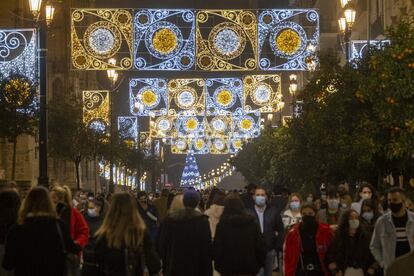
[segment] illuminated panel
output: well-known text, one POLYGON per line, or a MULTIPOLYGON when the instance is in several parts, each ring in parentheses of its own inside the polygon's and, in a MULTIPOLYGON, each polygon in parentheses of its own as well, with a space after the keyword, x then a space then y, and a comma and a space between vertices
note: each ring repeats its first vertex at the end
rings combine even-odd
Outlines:
POLYGON ((177 136, 180 137, 185 137, 194 138, 202 136, 206 135, 205 134, 205 117, 203 116, 179 116, 177 120, 177 136))
POLYGON ((259 112, 255 112, 253 113, 247 113, 235 115, 233 117, 233 130, 231 135, 234 137, 241 137, 247 139, 258 137, 260 134, 261 129, 260 126, 260 114, 259 112))
POLYGON ((190 10, 165 10, 141 9, 136 11, 134 19, 134 67, 138 70, 188 70, 194 68, 195 42, 195 19, 194 12, 190 10))
POLYGON ((139 79, 131 79, 129 84, 130 100, 130 110, 131 114, 138 116, 152 116, 167 115, 167 84, 166 80, 162 79, 154 78, 147 78, 143 79, 137 78, 139 79))
POLYGON ((169 106, 168 115, 196 115, 201 116, 205 115, 205 81, 201 79, 175 79, 169 81, 168 86, 168 108, 169 106))
POLYGON ((241 79, 237 78, 218 78, 214 79, 206 79, 206 101, 207 115, 222 115, 231 114, 235 112, 241 112, 243 109, 243 83, 241 79))
MULTIPOLYGON (((368 47, 367 40, 351 40, 350 44, 351 52, 350 62, 355 66, 356 66, 359 61, 363 58, 366 53, 368 49, 368 47)), ((381 49, 390 44, 390 40, 370 40, 370 47, 376 49, 381 49)))
POLYGON ((190 148, 191 152, 192 152, 195 154, 208 154, 209 152, 210 144, 210 140, 205 137, 199 137, 191 139, 190 148))
POLYGON ((177 116, 159 116, 154 118, 150 118, 150 134, 151 138, 173 138, 177 137, 177 116))
POLYGON ((13 74, 24 75, 32 81, 36 80, 36 33, 34 29, 0 29, 0 78, 6 78, 13 74))
POLYGON ((206 119, 206 132, 207 136, 212 137, 217 137, 228 136, 232 130, 232 121, 231 116, 226 116, 220 115, 222 116, 208 116, 206 119))
POLYGON ((258 21, 258 38, 259 68, 263 70, 315 70, 318 64, 316 53, 319 43, 319 16, 316 10, 298 9, 292 9, 288 10, 263 10, 259 12, 258 21))
POLYGON ((187 138, 173 138, 171 144, 171 152, 174 154, 186 154, 189 152, 191 143, 191 140, 187 138))
POLYGON ((109 109, 110 111, 110 96, 109 91, 101 91, 83 91, 83 121, 86 126, 100 133, 104 133, 108 131, 108 127, 110 124, 109 109))
POLYGON ((278 104, 282 98, 281 87, 281 82, 280 75, 276 74, 277 75, 258 75, 246 76, 243 81, 244 85, 244 110, 248 112, 255 111, 259 111, 263 113, 274 112, 278 111, 278 104))
POLYGON ((139 131, 138 126, 138 121, 137 117, 129 116, 122 116, 118 117, 118 128, 119 134, 122 140, 125 141, 133 143, 133 144, 137 144, 138 140, 138 133, 139 131))
POLYGON ((214 137, 216 138, 211 138, 210 143, 210 154, 228 154, 229 152, 229 142, 228 137, 214 137))
POLYGON ((256 15, 253 11, 235 10, 198 10, 196 17, 196 31, 197 69, 208 71, 225 71, 234 70, 238 71, 253 70, 257 67, 257 20, 256 15))
POLYGON ((132 68, 132 52, 133 30, 132 9, 73 9, 71 18, 72 20, 71 33, 72 65, 74 69, 89 70, 105 70, 109 69, 126 70, 132 68), (110 61, 111 58, 117 59, 114 65, 110 61))

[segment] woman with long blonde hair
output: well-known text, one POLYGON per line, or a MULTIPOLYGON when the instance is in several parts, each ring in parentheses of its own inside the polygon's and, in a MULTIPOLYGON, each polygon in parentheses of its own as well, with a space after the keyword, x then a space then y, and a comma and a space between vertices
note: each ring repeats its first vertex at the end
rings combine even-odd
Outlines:
POLYGON ((135 275, 134 276, 142 275, 146 266, 152 276, 160 271, 160 261, 154 249, 143 220, 140 216, 138 212, 135 200, 130 194, 122 192, 113 195, 111 204, 103 222, 101 226, 96 233, 97 243, 95 249, 95 256, 99 269, 107 276, 135 275))
POLYGON ((52 199, 55 204, 57 213, 59 217, 68 225, 72 239, 77 244, 83 249, 87 245, 89 237, 89 229, 88 225, 83 216, 76 208, 72 207, 72 194, 70 188, 65 185, 63 186, 53 186, 51 190, 51 195, 52 199))
POLYGON ((72 240, 69 234, 69 230, 63 222, 57 218, 56 211, 49 194, 48 190, 43 187, 36 187, 31 189, 22 204, 20 208, 18 219, 18 224, 12 227, 9 232, 6 239, 5 254, 2 266, 7 270, 14 270, 14 275, 18 276, 33 275, 47 275, 64 276, 65 253, 78 253, 80 249, 72 240))

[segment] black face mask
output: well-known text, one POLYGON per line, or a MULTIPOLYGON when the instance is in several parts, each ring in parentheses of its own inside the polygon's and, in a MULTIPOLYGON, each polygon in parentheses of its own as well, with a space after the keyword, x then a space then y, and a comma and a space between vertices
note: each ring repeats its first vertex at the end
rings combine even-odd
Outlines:
POLYGON ((389 207, 392 212, 392 213, 396 213, 400 212, 403 207, 403 203, 391 203, 390 202, 389 207))
POLYGON ((317 224, 315 216, 303 216, 302 219, 304 227, 308 228, 312 228, 316 226, 317 224))

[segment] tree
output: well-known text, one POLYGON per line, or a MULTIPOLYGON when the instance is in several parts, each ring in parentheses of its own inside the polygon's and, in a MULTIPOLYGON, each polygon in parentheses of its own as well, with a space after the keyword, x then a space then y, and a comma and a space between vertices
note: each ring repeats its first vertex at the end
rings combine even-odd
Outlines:
POLYGON ((91 129, 87 128, 83 122, 82 107, 82 103, 77 98, 69 96, 62 96, 53 100, 48 107, 49 137, 49 141, 50 155, 55 158, 63 160, 72 161, 74 164, 76 172, 76 179, 77 189, 80 190, 80 182, 79 167, 81 162, 84 158, 88 158, 92 159, 95 155, 98 142, 103 139, 103 135, 97 133, 91 129))
POLYGON ((13 74, 4 79, 0 83, 0 137, 7 137, 13 145, 12 170, 11 180, 15 180, 16 161, 16 155, 17 139, 19 135, 24 134, 33 135, 37 124, 37 102, 36 85, 28 78, 22 75, 17 74, 13 74))

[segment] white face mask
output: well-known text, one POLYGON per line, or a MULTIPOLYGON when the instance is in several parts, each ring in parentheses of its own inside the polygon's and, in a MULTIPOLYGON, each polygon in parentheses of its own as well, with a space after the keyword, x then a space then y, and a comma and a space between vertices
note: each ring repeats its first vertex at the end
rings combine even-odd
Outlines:
POLYGON ((374 216, 374 214, 371 210, 371 212, 366 212, 362 214, 362 216, 367 222, 371 222, 374 216))
POLYGON ((350 229, 355 230, 359 228, 360 221, 357 219, 350 219, 349 221, 349 225, 350 229))
POLYGON ((89 209, 88 207, 87 212, 88 216, 91 217, 98 217, 99 215, 96 210, 97 209, 89 209))
POLYGON ((327 204, 329 209, 338 209, 339 205, 339 200, 337 199, 327 199, 327 204))

